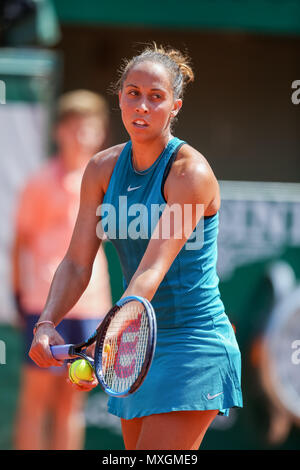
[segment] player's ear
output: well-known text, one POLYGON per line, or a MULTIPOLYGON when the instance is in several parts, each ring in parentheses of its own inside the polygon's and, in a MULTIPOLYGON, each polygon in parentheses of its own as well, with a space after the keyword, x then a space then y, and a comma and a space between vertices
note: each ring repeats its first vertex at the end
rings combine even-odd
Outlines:
POLYGON ((172 111, 171 112, 172 117, 175 117, 177 115, 181 108, 183 103, 182 104, 182 99, 176 99, 174 102, 172 111))

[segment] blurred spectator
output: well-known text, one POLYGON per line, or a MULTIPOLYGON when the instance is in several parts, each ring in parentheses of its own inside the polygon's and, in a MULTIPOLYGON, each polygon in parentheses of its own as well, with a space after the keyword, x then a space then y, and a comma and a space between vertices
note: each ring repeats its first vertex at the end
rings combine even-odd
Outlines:
POLYGON ((270 376, 270 366, 267 352, 265 342, 263 337, 257 337, 253 342, 251 350, 251 366, 256 369, 252 372, 252 377, 255 378, 255 384, 251 385, 255 389, 253 394, 258 402, 256 405, 258 411, 260 422, 258 426, 259 430, 262 434, 263 440, 269 445, 279 445, 285 442, 290 432, 293 423, 289 414, 279 401, 273 387, 273 382, 270 376))
MULTIPOLYGON (((13 258, 14 288, 24 330, 25 341, 24 362, 22 373, 20 394, 16 425, 16 437, 15 448, 20 449, 81 449, 84 444, 84 429, 83 408, 85 395, 72 387, 67 379, 67 367, 53 367, 49 369, 41 369, 35 365, 28 355, 32 340, 33 328, 38 319, 45 304, 54 272, 66 252, 73 229, 79 204, 81 178, 86 165, 91 156, 106 146, 109 129, 109 115, 106 102, 102 97, 87 90, 77 90, 65 94, 59 99, 57 122, 54 130, 58 151, 28 183, 22 193, 18 207, 13 258)), ((87 290, 57 328, 66 343, 78 342, 86 338, 96 327, 111 305, 111 297, 107 262, 102 246, 94 263, 92 278, 87 290)))

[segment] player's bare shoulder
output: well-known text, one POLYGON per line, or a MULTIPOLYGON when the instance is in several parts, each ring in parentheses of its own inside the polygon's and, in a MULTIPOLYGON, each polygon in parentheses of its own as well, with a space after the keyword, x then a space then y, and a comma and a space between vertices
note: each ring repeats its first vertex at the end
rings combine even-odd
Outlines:
POLYGON ((172 167, 173 173, 177 175, 183 174, 192 176, 194 175, 198 177, 209 178, 215 179, 215 176, 211 167, 209 163, 205 157, 197 150, 193 147, 188 144, 184 144, 180 149, 178 153, 175 161, 172 167))
POLYGON ((219 185, 214 173, 207 159, 197 150, 188 144, 184 144, 179 150, 170 172, 169 176, 166 181, 165 188, 166 200, 168 193, 173 187, 182 194, 186 193, 193 197, 193 194, 206 204, 207 210, 206 215, 210 215, 211 209, 214 214, 215 208, 219 208, 220 200, 220 194, 219 185))
POLYGON ((116 163, 126 143, 122 143, 117 145, 116 145, 99 152, 92 157, 86 169, 86 174, 88 178, 93 180, 97 185, 101 187, 104 193, 105 193, 108 187, 110 179, 114 169, 116 163))

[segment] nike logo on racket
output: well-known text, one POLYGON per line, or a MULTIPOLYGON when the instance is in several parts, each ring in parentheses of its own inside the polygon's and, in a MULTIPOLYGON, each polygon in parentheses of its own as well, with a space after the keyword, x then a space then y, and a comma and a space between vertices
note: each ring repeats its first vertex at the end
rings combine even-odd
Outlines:
POLYGON ((129 185, 127 189, 128 192, 141 188, 141 187, 142 186, 132 187, 129 185))
POLYGON ((222 392, 220 392, 214 395, 210 395, 210 393, 207 394, 207 399, 211 400, 212 399, 213 399, 222 394, 224 393, 222 392))

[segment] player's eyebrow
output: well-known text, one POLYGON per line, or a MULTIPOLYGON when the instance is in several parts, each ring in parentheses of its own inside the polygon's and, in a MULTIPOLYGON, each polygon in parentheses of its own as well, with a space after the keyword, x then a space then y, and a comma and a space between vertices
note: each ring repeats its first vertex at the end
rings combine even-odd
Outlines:
MULTIPOLYGON (((151 91, 160 91, 160 92, 164 91, 163 88, 151 88, 151 91)), ((127 83, 126 88, 129 87, 140 88, 136 85, 132 84, 128 84, 127 83)))

